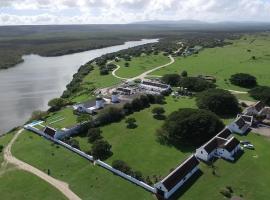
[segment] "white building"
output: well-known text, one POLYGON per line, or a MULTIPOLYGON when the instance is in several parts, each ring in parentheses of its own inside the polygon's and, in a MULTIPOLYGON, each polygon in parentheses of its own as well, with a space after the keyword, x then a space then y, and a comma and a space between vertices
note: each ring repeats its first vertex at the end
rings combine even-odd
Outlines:
POLYGON ((200 168, 198 168, 199 162, 193 154, 192 156, 187 159, 180 165, 167 176, 162 180, 154 185, 157 191, 157 195, 160 197, 167 199, 171 197, 194 173, 200 168))
POLYGON ((111 101, 112 103, 116 103, 120 102, 119 96, 118 93, 119 92, 113 91, 111 97, 111 101))
POLYGON ((104 108, 105 106, 106 101, 100 96, 99 96, 94 100, 93 100, 83 103, 74 105, 73 108, 75 110, 81 113, 86 113, 91 114, 95 113, 96 110, 104 108))
POLYGON ((210 161, 213 157, 222 158, 233 161, 234 159, 234 155, 241 149, 239 140, 238 140, 234 137, 230 137, 231 133, 231 131, 230 130, 226 128, 219 133, 214 137, 202 146, 200 148, 196 149, 196 157, 207 162, 208 161, 210 161))
POLYGON ((243 113, 245 115, 249 115, 251 116, 256 115, 260 115, 264 108, 265 108, 265 104, 263 102, 259 101, 253 105, 246 108, 243 113))
POLYGON ((160 83, 155 81, 147 80, 142 80, 140 84, 139 85, 140 88, 154 92, 158 92, 159 93, 163 92, 168 91, 171 89, 170 85, 160 83))
POLYGON ((242 135, 245 134, 250 127, 251 126, 249 122, 248 124, 241 115, 240 117, 236 118, 237 119, 228 126, 228 127, 231 131, 242 135))

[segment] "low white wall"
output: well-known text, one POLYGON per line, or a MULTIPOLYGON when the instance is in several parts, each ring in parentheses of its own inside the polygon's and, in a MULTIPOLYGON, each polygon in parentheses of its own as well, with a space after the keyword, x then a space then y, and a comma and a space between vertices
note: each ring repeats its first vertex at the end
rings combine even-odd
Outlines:
POLYGON ((99 160, 96 160, 95 163, 108 170, 124 178, 137 185, 142 187, 147 190, 153 193, 156 193, 156 189, 154 187, 150 186, 147 184, 134 178, 133 177, 122 172, 116 169, 115 169, 111 166, 106 163, 99 160))

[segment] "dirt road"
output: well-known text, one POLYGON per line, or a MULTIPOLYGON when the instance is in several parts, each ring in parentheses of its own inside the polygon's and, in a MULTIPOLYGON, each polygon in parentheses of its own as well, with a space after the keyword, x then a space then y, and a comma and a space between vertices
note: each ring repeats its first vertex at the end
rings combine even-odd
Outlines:
POLYGON ((65 196, 70 200, 81 200, 76 194, 71 191, 67 183, 63 182, 52 177, 43 172, 36 168, 14 157, 11 152, 11 148, 13 144, 20 134, 22 133, 23 129, 21 129, 16 133, 10 142, 5 148, 4 151, 4 162, 13 164, 14 165, 19 169, 24 170, 33 174, 37 176, 47 182, 51 185, 57 189, 65 196))

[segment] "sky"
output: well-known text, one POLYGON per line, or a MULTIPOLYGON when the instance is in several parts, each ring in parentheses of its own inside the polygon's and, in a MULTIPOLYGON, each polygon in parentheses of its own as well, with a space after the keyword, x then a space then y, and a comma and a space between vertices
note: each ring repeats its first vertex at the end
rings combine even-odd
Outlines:
POLYGON ((118 24, 129 23, 138 21, 159 20, 198 20, 211 22, 224 21, 265 21, 270 22, 270 0, 0 0, 0 25, 10 25, 65 24, 118 24))

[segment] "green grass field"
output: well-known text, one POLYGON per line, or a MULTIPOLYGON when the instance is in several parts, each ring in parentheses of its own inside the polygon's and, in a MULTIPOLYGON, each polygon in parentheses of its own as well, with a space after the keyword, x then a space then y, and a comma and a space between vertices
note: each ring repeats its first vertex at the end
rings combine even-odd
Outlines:
POLYGON ((118 75, 118 76, 126 78, 131 78, 139 75, 146 71, 165 64, 171 61, 170 60, 167 56, 161 55, 163 54, 156 55, 150 54, 152 55, 147 55, 143 54, 142 56, 132 58, 132 60, 126 63, 129 63, 129 67, 125 67, 125 65, 126 61, 122 60, 119 62, 115 64, 117 64, 122 67, 115 73, 118 75))
POLYGON ((186 70, 190 76, 203 75, 211 75, 216 77, 217 81, 217 85, 222 88, 229 89, 244 91, 245 89, 237 86, 231 85, 229 79, 231 75, 239 72, 248 73, 253 75, 257 77, 258 84, 270 86, 270 67, 269 69, 270 61, 270 36, 253 35, 251 36, 246 36, 239 40, 232 41, 234 44, 222 47, 206 49, 202 50, 198 55, 194 55, 184 58, 177 58, 175 63, 165 68, 159 70, 153 73, 153 75, 163 75, 169 73, 179 73, 184 70, 186 70), (252 60, 252 56, 256 56, 256 60, 252 60), (251 52, 246 51, 251 49, 251 52))

